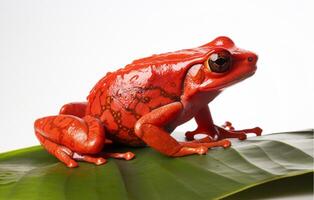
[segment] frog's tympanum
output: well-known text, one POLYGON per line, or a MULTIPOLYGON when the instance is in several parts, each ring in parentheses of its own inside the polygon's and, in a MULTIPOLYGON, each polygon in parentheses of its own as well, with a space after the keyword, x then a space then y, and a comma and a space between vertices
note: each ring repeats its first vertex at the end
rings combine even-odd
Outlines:
POLYGON ((63 106, 60 111, 59 115, 41 118, 35 121, 35 133, 40 142, 47 151, 52 154, 69 167, 78 167, 77 160, 81 160, 94 163, 98 165, 105 163, 107 157, 120 158, 128 160, 133 158, 134 154, 130 152, 122 153, 103 153, 103 148, 109 143, 117 143, 135 147, 147 145, 165 155, 173 157, 185 156, 193 154, 205 154, 210 147, 222 147, 226 148, 231 145, 230 141, 224 138, 237 138, 244 141, 247 133, 261 134, 262 130, 258 127, 244 130, 235 130, 230 121, 221 127, 214 124, 211 115, 208 105, 212 100, 226 88, 253 75, 256 70, 257 55, 249 51, 236 47, 233 41, 227 37, 219 37, 212 41, 200 47, 155 55, 136 60, 125 67, 114 72, 108 73, 94 86, 87 98, 87 102, 70 103, 63 106), (187 141, 179 142, 169 134, 177 127, 193 118, 197 121, 197 130, 191 131, 185 133, 187 141), (209 136, 197 141, 194 136, 201 133, 209 136))

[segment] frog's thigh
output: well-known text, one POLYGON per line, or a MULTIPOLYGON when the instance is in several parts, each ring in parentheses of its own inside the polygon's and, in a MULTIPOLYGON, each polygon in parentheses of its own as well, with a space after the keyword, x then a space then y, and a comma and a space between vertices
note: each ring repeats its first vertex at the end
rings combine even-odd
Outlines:
POLYGON ((100 152, 103 147, 105 139, 103 127, 101 123, 98 119, 91 116, 87 116, 80 118, 70 115, 59 115, 55 116, 51 116, 42 118, 35 121, 35 131, 37 132, 47 139, 53 142, 67 147, 73 151, 84 154, 94 154, 100 152))
POLYGON ((87 116, 80 118, 70 115, 58 115, 56 116, 51 116, 42 118, 35 121, 35 133, 42 145, 46 148, 48 152, 56 156, 60 160, 66 164, 70 167, 78 166, 77 165, 72 158, 74 152, 82 154, 94 154, 99 153, 102 149, 104 145, 105 141, 104 131, 101 122, 97 119, 91 116, 87 116))

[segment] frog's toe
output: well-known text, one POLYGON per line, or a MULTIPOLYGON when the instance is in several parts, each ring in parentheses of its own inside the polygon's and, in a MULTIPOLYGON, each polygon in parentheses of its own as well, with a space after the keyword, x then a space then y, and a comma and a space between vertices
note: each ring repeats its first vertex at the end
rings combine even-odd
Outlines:
POLYGON ((73 160, 69 161, 67 164, 66 162, 67 167, 72 168, 78 167, 78 163, 76 161, 73 160))
POLYGON ((261 134, 263 130, 259 127, 254 127, 256 128, 251 129, 252 133, 255 133, 257 137, 258 136, 261 136, 261 134))
POLYGON ((104 155, 107 157, 119 159, 130 160, 134 158, 135 156, 135 154, 131 152, 127 152, 123 153, 105 153, 104 155))
POLYGON ((101 165, 106 163, 107 161, 107 160, 101 157, 97 158, 95 158, 95 162, 93 162, 97 165, 101 165))
POLYGON ((236 135, 239 140, 246 140, 247 139, 247 135, 244 133, 235 133, 238 135, 236 135))
POLYGON ((225 128, 225 129, 233 131, 234 129, 235 131, 235 129, 230 121, 226 121, 221 127, 225 128))
POLYGON ((95 157, 88 155, 81 155, 77 153, 74 153, 73 155, 73 159, 77 160, 78 161, 83 161, 91 163, 94 163, 96 165, 101 165, 106 163, 108 161, 105 158, 101 157, 95 157))
POLYGON ((206 154, 208 150, 208 147, 202 146, 198 147, 195 148, 195 149, 197 153, 197 154, 202 155, 206 154))
POLYGON ((130 160, 134 158, 135 156, 135 154, 131 152, 126 152, 125 155, 125 160, 130 160))
POLYGON ((258 127, 252 128, 252 129, 234 130, 234 129, 231 124, 232 123, 228 124, 226 123, 225 125, 221 127, 217 126, 216 127, 218 131, 218 137, 219 139, 230 138, 238 138, 239 140, 243 140, 247 139, 247 134, 253 133, 257 136, 260 136, 262 132, 262 129, 258 127))

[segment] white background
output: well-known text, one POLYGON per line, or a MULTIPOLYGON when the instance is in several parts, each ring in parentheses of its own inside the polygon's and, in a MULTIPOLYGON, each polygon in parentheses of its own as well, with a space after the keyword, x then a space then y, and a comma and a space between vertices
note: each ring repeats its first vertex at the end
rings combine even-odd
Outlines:
MULTIPOLYGON (((24 0, 0 0, 0 89, 1 93, 0 106, 0 152, 38 144, 33 132, 33 121, 38 117, 56 114, 63 104, 72 101, 84 101, 91 88, 106 72, 115 70, 126 65, 134 59, 164 52, 199 46, 210 41, 220 35, 230 36, 239 47, 257 52, 259 56, 258 71, 254 76, 227 90, 210 104, 215 122, 220 125, 226 120, 231 120, 237 128, 262 127, 265 134, 273 132, 288 131, 313 128, 314 72, 313 54, 314 42, 313 20, 314 18, 312 1, 252 1, 246 0, 228 1, 212 0, 196 1, 144 1, 130 1, 108 0, 104 1, 24 0)), ((190 122, 176 129, 183 132, 195 128, 194 122, 190 122)))

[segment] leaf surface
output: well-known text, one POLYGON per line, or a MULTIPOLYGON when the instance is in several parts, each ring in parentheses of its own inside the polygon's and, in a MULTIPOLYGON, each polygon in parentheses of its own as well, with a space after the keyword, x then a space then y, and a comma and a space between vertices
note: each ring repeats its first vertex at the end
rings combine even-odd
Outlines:
POLYGON ((150 148, 128 148, 116 149, 121 152, 128 150, 136 153, 136 158, 130 161, 109 159, 107 165, 97 166, 87 163, 80 162, 78 168, 70 169, 65 166, 39 146, 28 148, 0 154, 0 199, 30 199, 34 200, 45 199, 84 199, 137 200, 178 199, 182 200, 199 199, 219 199, 262 184, 266 184, 279 179, 313 173, 313 130, 298 132, 280 133, 250 138, 244 141, 233 141, 232 147, 228 149, 217 148, 209 151, 207 155, 201 156, 197 155, 178 158, 172 158, 164 156, 150 148))

